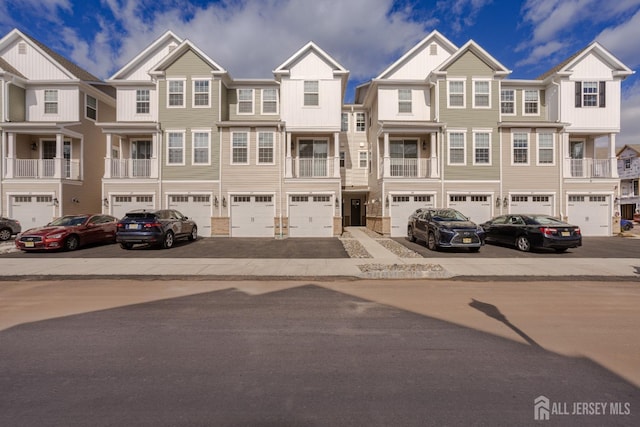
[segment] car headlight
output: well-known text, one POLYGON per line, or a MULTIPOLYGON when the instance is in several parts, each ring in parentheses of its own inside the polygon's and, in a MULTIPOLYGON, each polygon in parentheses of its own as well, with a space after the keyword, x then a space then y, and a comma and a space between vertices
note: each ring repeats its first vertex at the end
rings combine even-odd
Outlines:
POLYGON ((63 233, 58 233, 56 234, 49 235, 48 234, 47 239, 60 239, 63 235, 63 233))

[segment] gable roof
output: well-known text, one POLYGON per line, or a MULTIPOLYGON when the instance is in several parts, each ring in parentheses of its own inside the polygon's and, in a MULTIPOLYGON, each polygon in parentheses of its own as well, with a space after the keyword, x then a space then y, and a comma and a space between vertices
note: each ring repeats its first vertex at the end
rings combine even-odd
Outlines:
POLYGON ((121 78, 130 71, 138 66, 143 62, 160 47, 162 47, 173 41, 177 44, 182 43, 182 39, 169 30, 168 30, 154 41, 129 62, 107 79, 109 81, 121 78))
POLYGON ((2 58, 0 56, 0 70, 7 72, 21 78, 25 79, 27 78, 23 75, 16 69, 10 64, 2 58))
POLYGON ((492 56, 473 40, 470 40, 444 62, 434 70, 434 73, 442 73, 446 72, 446 69, 454 63, 463 55, 467 52, 470 51, 477 56, 498 74, 504 75, 506 76, 512 72, 492 56))
POLYGON ((313 51, 332 66, 334 70, 334 74, 348 74, 348 71, 312 41, 310 41, 285 61, 272 72, 277 75, 284 74, 288 74, 290 68, 296 61, 304 56, 308 51, 313 51))
POLYGON ((640 144, 628 144, 626 145, 625 145, 617 151, 616 156, 620 156, 622 152, 626 150, 627 148, 636 152, 638 156, 639 154, 640 156, 640 144))
POLYGON ((399 68, 409 59, 428 45, 437 40, 448 50, 452 53, 458 50, 458 47, 456 46, 439 32, 437 30, 433 30, 430 34, 408 51, 396 61, 379 74, 379 76, 375 79, 383 79, 393 71, 399 68))
POLYGON ((153 66, 149 72, 151 74, 163 74, 165 69, 185 53, 190 50, 194 52, 197 56, 214 69, 216 74, 225 74, 227 71, 202 51, 190 41, 186 39, 178 46, 166 56, 157 64, 153 66))

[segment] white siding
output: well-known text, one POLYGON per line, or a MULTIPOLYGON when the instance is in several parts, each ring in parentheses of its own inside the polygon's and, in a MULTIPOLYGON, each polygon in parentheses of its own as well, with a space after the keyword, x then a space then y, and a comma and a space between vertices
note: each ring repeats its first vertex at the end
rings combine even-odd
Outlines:
MULTIPOLYGON (((138 66, 119 78, 119 80, 136 81, 150 81, 151 78, 148 72, 150 70, 171 52, 169 45, 165 45, 154 52, 149 53, 145 61, 139 64, 138 66)), ((176 46, 175 42, 171 42, 171 45, 176 46)))
POLYGON ((612 71, 609 65, 608 65, 601 60, 594 54, 590 54, 572 67, 572 78, 578 80, 606 80, 612 78, 612 71))
POLYGON ((379 89, 379 120, 423 121, 430 119, 430 105, 428 104, 430 100, 430 95, 428 89, 416 87, 412 89, 412 112, 399 114, 398 111, 398 88, 391 88, 385 87, 379 89))
POLYGON ((324 60, 313 51, 309 51, 294 64, 290 67, 290 78, 295 80, 314 79, 330 80, 333 79, 333 67, 324 60))
MULTIPOLYGON (((562 115, 561 120, 572 124, 568 127, 568 131, 586 130, 597 130, 617 132, 620 126, 620 107, 621 103, 620 92, 620 81, 606 81, 606 107, 602 108, 597 107, 575 108, 575 81, 565 81, 561 83, 562 115)), ((590 81, 597 81, 597 78, 593 77, 588 79, 590 81)))
POLYGON ((126 122, 131 121, 139 122, 150 121, 157 121, 158 113, 158 103, 156 88, 143 87, 150 90, 150 114, 136 114, 136 90, 141 88, 129 87, 117 89, 117 121, 122 121, 126 122))
POLYGON ((428 43, 419 51, 409 58, 398 68, 391 71, 385 78, 392 80, 418 80, 425 79, 429 74, 435 68, 449 58, 450 54, 439 44, 437 44, 437 51, 436 55, 431 55, 431 43, 428 43))
POLYGON ((304 93, 304 80, 283 79, 281 89, 281 119, 287 123, 287 129, 292 130, 304 128, 311 129, 339 131, 340 127, 342 100, 341 82, 339 79, 329 80, 321 80, 316 76, 309 76, 307 80, 319 80, 319 107, 306 107, 303 105, 304 93))
POLYGON ((71 80, 64 71, 57 67, 38 51, 29 44, 21 39, 17 39, 12 43, 2 52, 0 52, 0 56, 9 63, 26 77, 31 80, 71 80), (18 45, 25 42, 27 46, 26 54, 20 54, 18 51, 18 45))
POLYGON ((37 87, 27 89, 26 94, 26 121, 32 121, 59 122, 72 122, 80 120, 79 115, 80 108, 79 103, 80 96, 78 87, 53 87, 49 86, 45 89, 56 89, 58 92, 58 114, 44 114, 44 99, 45 87, 37 87))

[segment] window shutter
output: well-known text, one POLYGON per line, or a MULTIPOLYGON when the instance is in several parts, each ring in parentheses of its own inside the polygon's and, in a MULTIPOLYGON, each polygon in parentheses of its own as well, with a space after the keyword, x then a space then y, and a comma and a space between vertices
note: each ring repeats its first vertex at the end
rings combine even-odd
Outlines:
POLYGON ((576 82, 575 85, 575 107, 578 108, 582 107, 582 87, 581 82, 576 82))
POLYGON ((606 107, 606 82, 604 81, 600 81, 599 84, 599 107, 602 108, 606 107))

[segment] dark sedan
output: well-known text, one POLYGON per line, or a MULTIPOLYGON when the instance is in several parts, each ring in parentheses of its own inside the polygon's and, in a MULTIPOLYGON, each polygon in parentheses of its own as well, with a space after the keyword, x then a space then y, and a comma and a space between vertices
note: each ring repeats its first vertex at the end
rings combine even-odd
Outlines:
POLYGON ((20 221, 4 217, 0 217, 0 241, 5 241, 10 240, 11 236, 19 234, 21 231, 20 221))
POLYGON ((135 244, 148 244, 161 247, 166 249, 171 248, 174 244, 176 239, 186 238, 191 241, 196 240, 198 231, 196 223, 178 211, 171 209, 164 209, 162 210, 137 210, 129 212, 118 222, 116 239, 123 249, 132 249, 135 244))
POLYGON ((454 209, 425 209, 417 215, 410 215, 407 232, 409 240, 413 242, 419 239, 425 241, 427 246, 431 250, 436 250, 442 247, 454 247, 469 248, 470 251, 477 252, 484 243, 484 233, 483 229, 471 221, 461 213, 454 209))
POLYGON ((529 251, 533 248, 550 248, 562 253, 570 248, 575 248, 582 245, 582 238, 580 228, 548 215, 530 214, 514 214, 499 216, 482 224, 486 234, 487 241, 512 245, 522 251, 529 251))
POLYGON ((97 214, 81 214, 79 215, 67 215, 59 218, 45 226, 27 230, 16 237, 15 244, 17 248, 24 251, 37 250, 74 250, 83 245, 98 243, 115 243, 117 218, 109 215, 97 214))

